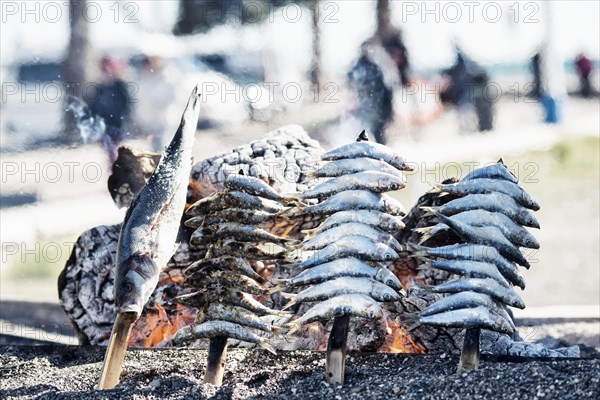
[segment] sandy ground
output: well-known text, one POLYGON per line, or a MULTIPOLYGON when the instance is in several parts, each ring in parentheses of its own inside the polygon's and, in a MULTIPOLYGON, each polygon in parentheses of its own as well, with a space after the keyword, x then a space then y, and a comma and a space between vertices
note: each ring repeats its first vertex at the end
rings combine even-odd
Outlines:
POLYGON ((447 354, 432 356, 348 353, 346 379, 344 386, 330 385, 324 381, 324 354, 312 352, 284 352, 275 356, 263 351, 229 350, 223 386, 219 388, 202 383, 206 354, 204 350, 181 349, 173 350, 137 350, 128 352, 121 381, 115 389, 107 391, 93 391, 100 369, 104 349, 92 347, 34 347, 0 346, 1 375, 0 397, 4 399, 42 399, 119 398, 172 399, 189 398, 212 399, 356 399, 400 398, 407 399, 508 398, 534 399, 547 398, 575 399, 600 397, 600 358, 557 360, 528 360, 520 358, 500 359, 484 355, 479 370, 456 374, 457 356, 447 354))

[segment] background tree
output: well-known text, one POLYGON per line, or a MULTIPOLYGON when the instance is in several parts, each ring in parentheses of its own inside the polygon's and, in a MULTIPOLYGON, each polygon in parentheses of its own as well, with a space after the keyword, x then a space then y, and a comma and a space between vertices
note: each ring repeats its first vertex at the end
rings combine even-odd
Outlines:
MULTIPOLYGON (((82 97, 82 86, 89 78, 91 49, 89 39, 89 24, 85 17, 85 13, 87 0, 70 0, 69 6, 70 10, 70 38, 66 57, 63 64, 63 82, 68 96, 65 96, 65 105, 72 101, 71 96, 82 97)), ((66 142, 73 143, 79 139, 79 135, 75 125, 73 113, 65 113, 63 123, 63 137, 66 142)))

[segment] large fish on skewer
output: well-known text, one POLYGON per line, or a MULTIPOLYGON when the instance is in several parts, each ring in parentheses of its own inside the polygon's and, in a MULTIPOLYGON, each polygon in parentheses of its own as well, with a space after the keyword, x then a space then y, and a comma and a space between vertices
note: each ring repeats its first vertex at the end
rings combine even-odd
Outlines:
POLYGON ((127 212, 121 230, 117 250, 117 257, 115 291, 115 302, 118 312, 109 343, 98 387, 102 389, 113 388, 119 381, 119 377, 127 345, 127 340, 133 323, 140 315, 158 282, 160 272, 164 268, 176 249, 176 239, 182 212, 185 206, 187 190, 192 163, 192 152, 200 105, 197 85, 193 90, 182 117, 180 125, 171 142, 164 152, 156 169, 146 184, 134 199, 127 212))

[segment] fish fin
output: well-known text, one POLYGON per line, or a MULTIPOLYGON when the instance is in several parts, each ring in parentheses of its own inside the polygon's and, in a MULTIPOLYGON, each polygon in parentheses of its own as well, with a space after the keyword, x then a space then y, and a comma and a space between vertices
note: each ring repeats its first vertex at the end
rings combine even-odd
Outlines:
POLYGON ((277 354, 275 350, 270 344, 265 341, 261 341, 257 343, 259 344, 258 345, 264 349, 275 355, 277 354))
POLYGON ((401 321, 403 325, 403 326, 407 331, 411 331, 417 328, 423 324, 420 319, 420 316, 416 313, 406 313, 401 316, 401 321))

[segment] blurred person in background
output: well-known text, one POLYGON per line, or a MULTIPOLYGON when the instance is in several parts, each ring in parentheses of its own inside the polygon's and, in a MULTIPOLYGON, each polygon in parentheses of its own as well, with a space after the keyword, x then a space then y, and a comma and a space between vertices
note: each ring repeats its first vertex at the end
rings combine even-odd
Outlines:
POLYGON ((357 103, 354 113, 364 129, 373 134, 375 140, 379 143, 386 144, 388 140, 386 129, 394 117, 393 102, 393 92, 395 87, 408 84, 408 56, 399 31, 394 29, 381 37, 373 37, 362 44, 359 57, 348 73, 350 87, 355 91, 357 103))
POLYGON ((527 95, 531 97, 538 100, 541 96, 542 81, 541 72, 541 54, 539 51, 530 59, 530 66, 533 76, 533 85, 532 90, 527 95))
POLYGON ((95 91, 93 95, 89 97, 88 103, 92 114, 102 118, 106 127, 106 131, 102 139, 102 144, 108 153, 111 166, 117 158, 117 150, 125 135, 124 126, 128 122, 131 115, 133 101, 127 87, 127 84, 123 78, 126 70, 126 64, 121 60, 117 58, 107 56, 102 58, 100 65, 102 75, 101 82, 95 85, 95 91))
POLYGON ((575 63, 576 69, 579 77, 580 83, 580 93, 584 98, 588 98, 592 96, 592 88, 590 80, 590 77, 593 71, 593 65, 589 58, 586 57, 584 53, 580 53, 576 58, 575 63))
POLYGON ((441 73, 448 78, 448 83, 442 90, 440 94, 441 101, 446 104, 456 105, 461 125, 463 131, 468 131, 469 121, 468 115, 471 109, 474 109, 477 119, 478 130, 481 132, 492 130, 493 126, 493 106, 492 99, 486 94, 486 88, 489 82, 489 77, 485 69, 466 55, 463 50, 456 46, 456 62, 450 67, 441 73))
POLYGON ((147 139, 151 146, 153 151, 157 152, 161 152, 166 145, 165 136, 169 121, 176 121, 176 119, 170 119, 171 112, 170 112, 176 97, 176 78, 173 71, 168 68, 165 60, 159 56, 148 56, 143 59, 142 64, 142 70, 138 82, 138 94, 139 99, 136 104, 135 117, 135 121, 141 132, 147 139))

